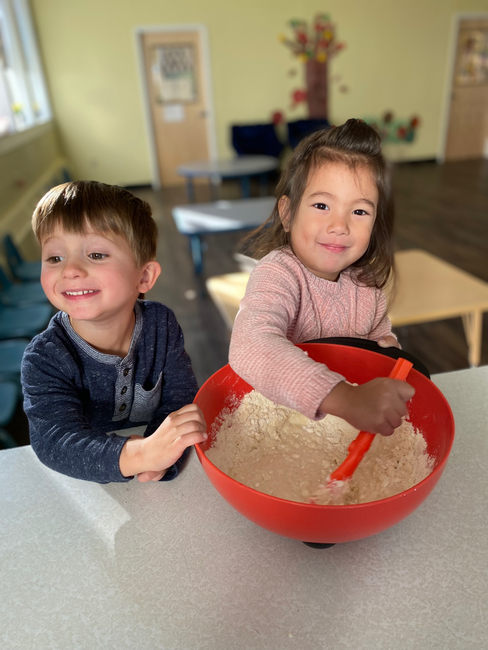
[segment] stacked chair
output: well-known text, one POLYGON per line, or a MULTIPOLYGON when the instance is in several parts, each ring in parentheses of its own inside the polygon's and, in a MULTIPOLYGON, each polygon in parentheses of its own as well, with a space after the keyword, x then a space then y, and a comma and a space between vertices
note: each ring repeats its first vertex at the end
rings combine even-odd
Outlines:
POLYGON ((9 268, 9 272, 0 266, 0 449, 17 446, 16 440, 5 428, 12 420, 21 397, 20 371, 23 354, 31 338, 45 329, 54 312, 43 291, 40 281, 41 263, 25 261, 10 235, 5 235, 4 240, 5 255, 9 268))
POLYGON ((30 262, 24 260, 19 250, 15 244, 10 234, 6 234, 4 238, 4 246, 8 264, 13 277, 21 282, 38 281, 40 277, 41 269, 41 261, 34 261, 30 262))

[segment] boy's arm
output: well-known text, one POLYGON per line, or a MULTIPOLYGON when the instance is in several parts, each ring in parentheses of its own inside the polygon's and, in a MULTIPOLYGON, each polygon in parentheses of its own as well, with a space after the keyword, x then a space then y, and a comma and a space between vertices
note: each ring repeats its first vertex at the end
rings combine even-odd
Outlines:
POLYGON ((47 344, 36 348, 31 345, 27 348, 22 364, 22 385, 24 396, 24 409, 29 420, 30 442, 38 458, 51 469, 75 478, 102 483, 129 481, 129 478, 122 475, 119 468, 119 457, 126 439, 115 435, 108 435, 95 431, 90 427, 83 414, 80 391, 72 380, 60 370, 62 364, 59 351, 47 344))
MULTIPOLYGON (((151 436, 165 422, 164 428, 168 428, 170 424, 167 420, 168 416, 174 414, 193 402, 198 386, 193 371, 190 359, 184 348, 184 336, 173 312, 168 309, 166 326, 167 330, 167 337, 165 348, 166 357, 163 373, 163 385, 160 405, 146 428, 145 437, 151 436)), ((169 466, 162 479, 164 481, 172 480, 178 475, 187 458, 190 448, 181 445, 181 441, 176 441, 180 453, 174 463, 169 466)), ((200 436, 202 427, 203 417, 200 411, 199 416, 195 413, 187 433, 198 434, 193 443, 203 441, 200 436)), ((121 460, 121 469, 125 474, 125 463, 126 459, 139 451, 132 442, 123 451, 123 456, 121 460)), ((148 445, 159 449, 160 443, 153 439, 148 445)), ((131 463, 128 467, 133 467, 131 463)))
MULTIPOLYGON (((205 421, 202 412, 196 404, 188 404, 179 410, 170 414, 151 436, 143 438, 136 436, 131 437, 122 449, 120 457, 120 468, 123 475, 130 476, 144 474, 158 474, 158 481, 164 473, 164 480, 170 480, 178 474, 182 460, 186 456, 185 451, 195 444, 203 441, 207 438, 205 421)), ((140 481, 145 479, 138 477, 140 481)))
POLYGON ((198 386, 192 367, 191 361, 185 350, 183 334, 174 314, 168 309, 166 326, 167 334, 164 353, 156 348, 156 354, 166 354, 163 372, 163 383, 160 404, 147 427, 145 436, 149 436, 156 430, 169 414, 176 412, 184 406, 192 403, 197 392, 198 386))

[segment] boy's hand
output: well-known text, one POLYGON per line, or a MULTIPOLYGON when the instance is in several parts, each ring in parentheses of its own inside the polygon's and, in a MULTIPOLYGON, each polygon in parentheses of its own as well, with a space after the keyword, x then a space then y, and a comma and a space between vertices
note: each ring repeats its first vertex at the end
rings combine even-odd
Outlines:
POLYGON ((163 476, 165 471, 178 460, 186 448, 204 441, 207 437, 205 420, 199 407, 195 404, 189 404, 170 414, 152 435, 146 438, 130 438, 122 449, 119 461, 121 473, 125 476, 137 475, 140 481, 159 480, 163 476))
POLYGON ((344 382, 338 384, 321 403, 320 410, 342 418, 358 429, 387 436, 391 435, 402 422, 402 417, 408 413, 407 402, 413 397, 415 390, 410 384, 394 379, 380 377, 359 386, 353 386, 344 382))

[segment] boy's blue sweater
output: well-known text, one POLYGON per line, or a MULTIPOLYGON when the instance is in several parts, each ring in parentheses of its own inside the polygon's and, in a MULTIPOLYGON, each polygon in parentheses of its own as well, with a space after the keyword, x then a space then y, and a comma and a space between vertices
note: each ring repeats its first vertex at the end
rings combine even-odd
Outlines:
MULTIPOLYGON (((25 351, 21 371, 25 411, 29 421, 31 445, 41 461, 52 469, 76 478, 103 483, 128 481, 132 477, 124 477, 119 470, 119 456, 127 439, 109 432, 147 424, 145 436, 152 434, 168 415, 193 401, 197 387, 190 360, 184 349, 183 335, 172 311, 158 302, 137 301, 135 307, 136 320, 129 352, 125 358, 101 353, 90 346, 72 329, 67 313, 59 312, 52 318, 47 330, 34 338, 25 351)), ((166 473, 163 480, 170 480, 176 476, 187 454, 184 454, 166 473)))

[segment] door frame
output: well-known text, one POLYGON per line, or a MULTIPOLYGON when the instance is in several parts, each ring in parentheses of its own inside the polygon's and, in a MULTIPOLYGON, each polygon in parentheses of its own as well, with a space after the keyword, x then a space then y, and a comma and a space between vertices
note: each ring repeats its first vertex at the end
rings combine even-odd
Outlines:
POLYGON ((165 24, 161 25, 138 26, 134 28, 134 34, 137 60, 145 126, 150 155, 150 162, 152 177, 152 187, 155 191, 161 188, 161 176, 159 166, 156 141, 150 103, 150 91, 147 80, 144 57, 143 36, 148 33, 195 31, 200 35, 202 68, 202 82, 205 86, 208 105, 207 109, 208 113, 206 121, 207 127, 207 136, 210 160, 217 160, 217 147, 211 71, 209 42, 207 26, 203 24, 165 24))
POLYGON ((454 85, 454 78, 456 59, 457 44, 460 24, 461 20, 488 20, 488 12, 468 12, 464 13, 457 13, 452 16, 451 22, 446 69, 445 88, 440 124, 440 136, 437 160, 438 163, 444 163, 446 151, 449 128, 451 101, 454 85))

